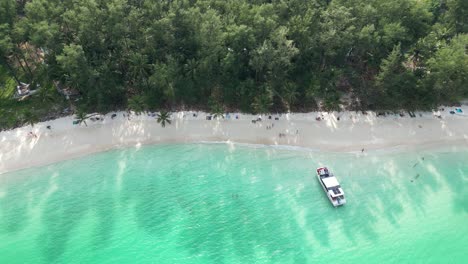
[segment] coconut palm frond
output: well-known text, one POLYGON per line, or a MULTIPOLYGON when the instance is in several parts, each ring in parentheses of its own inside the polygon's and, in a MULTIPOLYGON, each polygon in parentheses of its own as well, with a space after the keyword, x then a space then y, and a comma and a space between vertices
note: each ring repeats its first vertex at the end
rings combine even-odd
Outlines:
POLYGON ((170 115, 170 113, 166 111, 161 111, 157 116, 157 122, 161 124, 162 127, 165 127, 167 123, 168 124, 171 124, 170 115))

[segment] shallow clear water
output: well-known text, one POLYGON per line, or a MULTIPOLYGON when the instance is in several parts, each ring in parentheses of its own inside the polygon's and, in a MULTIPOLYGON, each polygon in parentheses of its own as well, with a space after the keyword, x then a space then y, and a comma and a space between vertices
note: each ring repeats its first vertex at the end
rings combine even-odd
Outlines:
POLYGON ((185 145, 163 145, 113 151, 47 166, 0 175, 0 263, 466 263, 468 252, 468 151, 395 153, 339 154, 220 144, 189 144, 185 145), (347 196, 348 204, 340 208, 333 208, 320 187, 313 172, 320 165, 327 165, 337 176, 347 196))

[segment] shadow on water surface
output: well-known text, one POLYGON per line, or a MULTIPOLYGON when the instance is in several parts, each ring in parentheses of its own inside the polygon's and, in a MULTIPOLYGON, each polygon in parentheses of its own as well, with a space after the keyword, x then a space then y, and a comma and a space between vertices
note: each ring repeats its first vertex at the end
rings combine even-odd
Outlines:
MULTIPOLYGON (((330 229, 340 227, 339 232, 346 235, 350 241, 355 241, 357 237, 362 236, 371 241, 378 240, 379 236, 375 228, 375 224, 383 220, 392 228, 400 228, 400 219, 405 210, 414 210, 423 215, 430 204, 431 194, 440 190, 441 184, 445 183, 453 188, 455 193, 464 193, 463 189, 466 184, 466 179, 463 184, 463 175, 467 175, 467 168, 461 160, 452 161, 453 167, 458 168, 458 180, 452 181, 451 171, 441 172, 433 168, 445 168, 451 163, 438 156, 422 158, 420 154, 388 155, 383 156, 369 157, 357 155, 353 157, 343 155, 340 159, 333 158, 329 165, 335 172, 343 186, 349 203, 345 207, 336 209, 329 207, 318 207, 313 209, 306 205, 303 207, 308 208, 307 218, 309 222, 308 226, 322 246, 328 247, 332 244, 330 234, 330 229), (419 167, 413 166, 419 159, 421 163, 419 167)), ((326 158, 319 155, 312 155, 311 167, 319 167, 313 163, 323 162, 326 158)), ((458 196, 454 202, 460 207, 467 204, 467 198, 458 196)), ((313 190, 317 192, 322 192, 324 202, 328 202, 318 184, 313 190)), ((314 195, 312 199, 317 199, 318 195, 314 195)))
POLYGON ((46 263, 53 263, 60 262, 60 258, 67 248, 67 246, 71 241, 73 233, 79 224, 86 218, 91 216, 97 220, 93 230, 93 239, 90 245, 81 245, 88 247, 86 250, 98 250, 106 246, 112 235, 115 224, 115 200, 111 191, 110 193, 108 188, 113 188, 114 183, 111 176, 115 173, 115 168, 101 168, 97 165, 101 163, 113 164, 106 157, 101 155, 92 159, 88 158, 84 160, 87 166, 80 166, 79 170, 73 169, 73 162, 52 166, 50 171, 65 171, 66 174, 62 173, 55 177, 55 183, 58 187, 48 198, 42 212, 42 231, 37 239, 37 243, 43 252, 44 259, 46 263))
POLYGON ((437 173, 441 180, 445 182, 448 187, 451 191, 453 203, 453 208, 456 213, 468 213, 468 192, 466 191, 468 187, 468 165, 466 162, 468 159, 468 152, 461 152, 454 155, 451 153, 444 152, 446 153, 440 153, 434 157, 432 162, 434 168, 443 168, 444 170, 437 173))
POLYGON ((28 178, 29 175, 20 172, 14 180, 8 177, 0 177, 0 232, 6 234, 13 234, 22 230, 28 225, 28 212, 29 200, 25 193, 20 192, 23 189, 29 189, 32 185, 28 178))
MULTIPOLYGON (((258 259, 273 262, 283 262, 287 259, 295 263, 308 263, 317 247, 334 248, 334 234, 344 234, 351 243, 362 237, 369 241, 379 241, 379 233, 375 224, 384 222, 391 228, 400 228, 400 218, 408 208, 424 215, 432 193, 439 191, 443 182, 455 193, 465 193, 468 169, 464 162, 468 153, 463 153, 455 159, 450 155, 425 155, 425 160, 418 154, 369 156, 361 155, 326 155, 318 153, 301 153, 280 151, 269 148, 239 148, 234 151, 224 145, 194 145, 159 146, 140 151, 134 149, 122 151, 115 155, 98 155, 80 160, 80 170, 75 170, 73 161, 47 167, 47 172, 41 172, 41 177, 31 176, 30 172, 16 175, 13 183, 10 178, 0 177, 0 221, 3 233, 16 233, 28 226, 29 208, 34 207, 29 196, 48 192, 52 179, 56 187, 44 201, 41 217, 42 230, 37 239, 46 263, 57 263, 65 252, 79 224, 90 217, 94 220, 91 250, 99 251, 108 247, 116 229, 116 222, 121 209, 131 209, 137 226, 159 244, 169 243, 170 234, 177 234, 179 247, 191 255, 217 263, 225 263, 234 257, 245 262, 258 259), (314 174, 314 169, 325 162, 337 175, 347 195, 348 203, 345 207, 336 209, 330 205, 314 174), (101 164, 121 164, 104 168, 101 164), (444 171, 438 168, 447 168, 447 163, 451 169, 444 171)), ((458 212, 468 213, 467 194, 463 196, 453 195, 453 208, 458 212)))
POLYGON ((205 151, 206 146, 201 147, 194 145, 191 150, 183 149, 190 154, 177 156, 177 163, 173 162, 174 156, 157 155, 157 160, 147 161, 148 170, 138 177, 138 182, 129 177, 125 178, 123 194, 126 204, 135 204, 135 215, 137 223, 141 228, 162 242, 169 233, 177 232, 179 239, 178 243, 181 248, 189 252, 191 256, 197 256, 210 259, 217 263, 224 263, 227 257, 236 254, 238 258, 248 262, 262 255, 268 256, 271 261, 286 255, 301 262, 302 256, 297 251, 295 240, 303 240, 301 231, 288 214, 278 212, 289 211, 283 201, 271 199, 273 184, 263 177, 264 169, 273 170, 264 164, 255 163, 263 161, 253 159, 252 153, 231 153, 224 147, 216 146, 210 151, 205 151))

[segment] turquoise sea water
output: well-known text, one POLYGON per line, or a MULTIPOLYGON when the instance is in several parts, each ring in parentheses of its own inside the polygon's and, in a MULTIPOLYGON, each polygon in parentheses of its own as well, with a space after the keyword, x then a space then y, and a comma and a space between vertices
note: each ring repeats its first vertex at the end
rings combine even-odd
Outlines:
POLYGON ((42 167, 0 175, 0 263, 271 263, 467 263, 468 251, 468 151, 429 151, 406 153, 333 154, 308 151, 221 144, 188 144, 184 145, 163 145, 112 151, 42 167), (327 165, 337 176, 347 196, 348 204, 340 208, 333 208, 320 187, 313 172, 320 165, 327 165))

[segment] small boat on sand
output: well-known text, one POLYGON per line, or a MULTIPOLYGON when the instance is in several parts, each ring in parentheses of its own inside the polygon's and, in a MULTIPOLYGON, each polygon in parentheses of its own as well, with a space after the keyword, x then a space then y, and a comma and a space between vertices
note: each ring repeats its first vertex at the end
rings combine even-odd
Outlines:
POLYGON ((344 193, 338 181, 335 176, 331 173, 329 171, 327 167, 321 167, 316 169, 318 179, 327 196, 331 202, 335 207, 346 204, 346 200, 344 196, 344 193))

